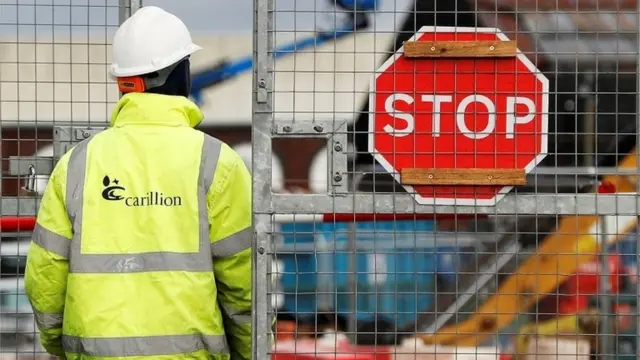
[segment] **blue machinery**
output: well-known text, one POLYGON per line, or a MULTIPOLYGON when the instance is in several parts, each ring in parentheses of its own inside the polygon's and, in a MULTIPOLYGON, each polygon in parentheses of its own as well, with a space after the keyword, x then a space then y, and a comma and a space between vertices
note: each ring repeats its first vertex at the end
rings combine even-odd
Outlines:
POLYGON ((281 223, 279 231, 280 241, 276 246, 276 258, 282 263, 278 271, 281 277, 277 285, 280 293, 284 295, 284 303, 279 312, 303 318, 313 317, 317 312, 333 312, 346 318, 353 316, 358 319, 366 321, 385 320, 402 327, 415 323, 419 314, 432 308, 435 295, 435 288, 438 277, 443 281, 456 281, 457 263, 474 253, 469 250, 477 244, 478 238, 462 235, 450 236, 440 233, 436 235, 433 220, 397 220, 393 221, 360 221, 353 223, 326 222, 322 223, 291 222, 281 223))
MULTIPOLYGON (((350 22, 331 31, 319 32, 314 36, 298 41, 280 46, 276 48, 273 55, 275 59, 284 57, 305 49, 323 44, 330 41, 335 41, 355 33, 360 30, 368 27, 369 21, 366 14, 358 11, 371 11, 376 9, 377 5, 377 0, 328 0, 338 9, 345 11, 353 11, 354 17, 350 22)), ((229 79, 251 70, 253 66, 253 61, 252 54, 238 59, 227 61, 225 60, 205 70, 192 74, 192 87, 191 98, 197 105, 202 105, 202 92, 208 88, 220 84, 229 79)))

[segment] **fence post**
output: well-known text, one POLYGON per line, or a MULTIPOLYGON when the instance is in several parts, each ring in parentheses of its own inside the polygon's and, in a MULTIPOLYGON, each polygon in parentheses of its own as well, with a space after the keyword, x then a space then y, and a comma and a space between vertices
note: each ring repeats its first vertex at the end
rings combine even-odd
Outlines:
POLYGON ((252 248, 253 254, 253 334, 252 351, 254 360, 265 360, 269 358, 271 333, 271 312, 269 299, 270 287, 268 263, 268 258, 271 254, 270 248, 273 229, 271 212, 272 170, 272 144, 270 135, 273 119, 272 115, 271 72, 273 67, 271 58, 272 44, 272 37, 271 33, 273 24, 272 15, 269 10, 273 5, 273 0, 254 0, 254 37, 252 101, 252 152, 253 156, 252 163, 253 185, 252 195, 254 240, 252 248))

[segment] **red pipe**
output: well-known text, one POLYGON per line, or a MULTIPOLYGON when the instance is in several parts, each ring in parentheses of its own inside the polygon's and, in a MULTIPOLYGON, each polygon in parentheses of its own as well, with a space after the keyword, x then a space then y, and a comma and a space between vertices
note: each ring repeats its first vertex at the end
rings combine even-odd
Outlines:
POLYGON ((341 222, 364 221, 391 221, 412 220, 459 219, 487 218, 487 215, 481 214, 478 215, 474 214, 407 214, 379 214, 357 213, 330 213, 326 214, 323 214, 323 222, 341 222))
POLYGON ((31 231, 34 229, 36 222, 36 217, 16 216, 4 216, 0 218, 0 231, 5 232, 10 232, 31 231))
MULTIPOLYGON (((488 217, 484 214, 394 214, 380 214, 358 213, 328 213, 322 215, 322 222, 342 222, 365 221, 387 221, 418 220, 428 220, 465 219, 483 219, 488 217)), ((35 228, 36 221, 36 217, 4 216, 0 218, 0 231, 5 232, 10 232, 31 231, 35 228)))

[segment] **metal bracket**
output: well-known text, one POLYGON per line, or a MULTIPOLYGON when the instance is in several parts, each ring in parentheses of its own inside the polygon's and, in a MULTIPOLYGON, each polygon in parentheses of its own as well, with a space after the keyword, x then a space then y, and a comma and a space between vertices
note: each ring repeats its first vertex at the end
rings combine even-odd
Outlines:
POLYGON ((50 175, 54 167, 54 161, 53 157, 29 157, 11 156, 9 159, 9 175, 14 176, 43 175, 50 175))
POLYGON ((323 138, 327 139, 327 150, 330 161, 328 161, 328 184, 331 184, 329 192, 335 195, 348 193, 348 180, 347 127, 347 121, 324 120, 310 121, 290 121, 274 120, 272 131, 272 138, 282 137, 307 138, 312 137, 323 138))
POLYGON ((79 142, 91 137, 107 128, 106 126, 99 127, 91 126, 80 127, 76 126, 55 126, 53 135, 54 147, 54 159, 57 161, 73 146, 79 142))
POLYGON ((31 192, 35 190, 35 177, 39 175, 50 175, 54 168, 56 163, 73 145, 98 133, 107 127, 89 127, 67 126, 55 126, 53 133, 53 139, 54 153, 53 157, 49 156, 13 156, 9 157, 9 175, 14 176, 27 176, 27 180, 24 189, 31 192))
POLYGON ((262 103, 267 103, 268 97, 267 83, 264 79, 260 79, 262 80, 259 80, 257 89, 256 102, 259 103, 264 104, 262 103))
POLYGON ((326 137, 339 135, 338 131, 342 130, 346 136, 346 121, 321 120, 313 121, 292 121, 274 120, 272 133, 273 137, 289 137, 293 136, 302 137, 326 137))

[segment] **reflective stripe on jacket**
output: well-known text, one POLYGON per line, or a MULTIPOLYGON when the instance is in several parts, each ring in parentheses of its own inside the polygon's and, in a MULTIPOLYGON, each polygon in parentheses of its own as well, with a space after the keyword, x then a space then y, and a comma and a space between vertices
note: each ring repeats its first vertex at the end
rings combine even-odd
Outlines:
POLYGON ((27 259, 25 287, 41 333, 41 342, 48 352, 71 359, 205 359, 251 359, 251 178, 244 162, 229 146, 193 128, 204 117, 196 105, 182 97, 138 93, 123 96, 114 110, 110 128, 78 144, 57 162, 44 193, 27 259))

